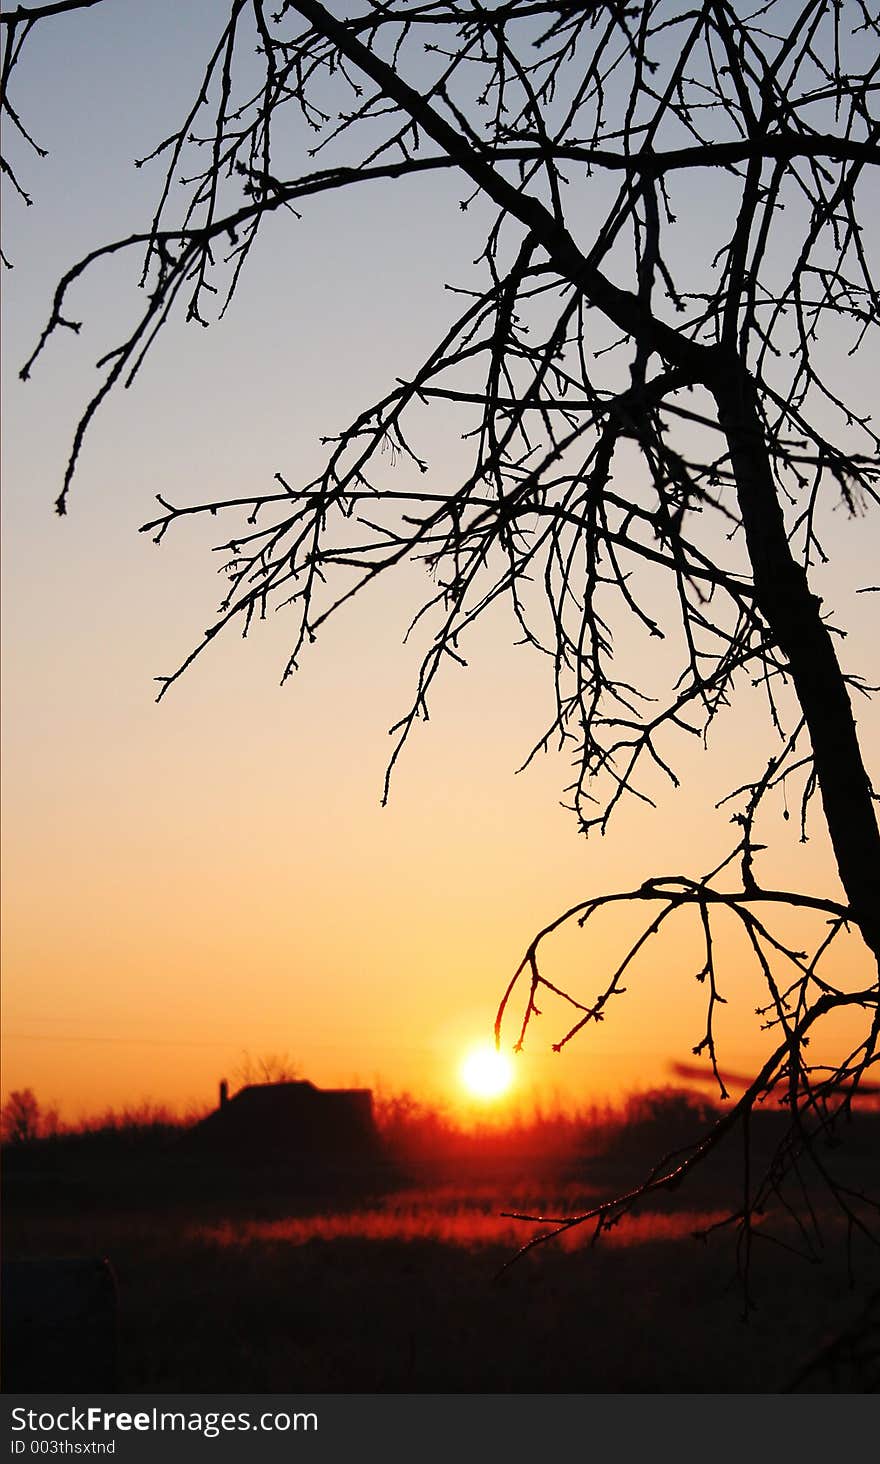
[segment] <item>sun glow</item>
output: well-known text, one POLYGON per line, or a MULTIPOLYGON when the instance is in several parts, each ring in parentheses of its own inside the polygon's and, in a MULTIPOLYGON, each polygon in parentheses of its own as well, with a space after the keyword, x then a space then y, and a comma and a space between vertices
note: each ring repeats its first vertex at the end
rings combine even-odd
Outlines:
POLYGON ((502 1096, 512 1084, 514 1073, 510 1057, 487 1044, 472 1048, 464 1057, 460 1069, 460 1077, 464 1086, 472 1096, 482 1099, 492 1099, 502 1096))

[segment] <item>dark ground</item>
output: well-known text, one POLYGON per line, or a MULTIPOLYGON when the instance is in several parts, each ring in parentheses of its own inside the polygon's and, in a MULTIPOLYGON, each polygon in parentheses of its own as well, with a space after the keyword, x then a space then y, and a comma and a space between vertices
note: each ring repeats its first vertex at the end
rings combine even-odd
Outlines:
MULTIPOLYGON (((493 1228, 488 1216, 511 1206, 575 1203, 615 1189, 638 1171, 638 1142, 549 1176, 536 1158, 534 1187, 496 1162, 494 1175, 473 1156, 452 1175, 429 1163, 340 1168, 333 1174, 200 1165, 182 1157, 170 1134, 103 1143, 43 1141, 6 1154, 4 1259, 107 1257, 118 1287, 117 1387, 123 1392, 686 1392, 876 1391, 880 1385, 877 1305, 870 1323, 859 1320, 880 1289, 880 1250, 855 1233, 847 1256, 846 1227, 822 1209, 816 1261, 806 1261, 765 1236, 803 1245, 793 1224, 763 1223, 753 1246, 750 1283, 754 1304, 746 1321, 734 1232, 723 1229, 704 1244, 690 1237, 697 1215, 717 1212, 721 1199, 737 1204, 734 1174, 720 1171, 683 1190, 662 1211, 643 1212, 627 1233, 627 1221, 593 1247, 540 1246, 499 1275, 530 1227, 493 1228)), ((876 1179, 880 1116, 871 1116, 841 1160, 841 1175, 853 1189, 876 1179)), ((4 1388, 20 1392, 21 1336, 6 1318, 4 1388)))

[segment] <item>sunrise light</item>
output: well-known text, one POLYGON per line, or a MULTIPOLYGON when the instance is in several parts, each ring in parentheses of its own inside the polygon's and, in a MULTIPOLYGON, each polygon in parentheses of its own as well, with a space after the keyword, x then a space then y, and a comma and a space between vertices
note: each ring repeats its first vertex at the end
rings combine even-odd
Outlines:
POLYGON ((513 1065, 510 1057, 490 1044, 482 1044, 469 1050, 462 1062, 460 1069, 460 1077, 463 1085, 472 1097, 488 1100, 500 1097, 510 1088, 514 1077, 513 1065))

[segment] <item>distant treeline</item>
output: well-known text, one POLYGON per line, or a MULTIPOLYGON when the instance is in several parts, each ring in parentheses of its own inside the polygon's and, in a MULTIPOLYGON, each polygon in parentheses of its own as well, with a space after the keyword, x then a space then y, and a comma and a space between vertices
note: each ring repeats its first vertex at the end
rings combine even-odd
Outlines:
MULTIPOLYGON (((588 1159, 635 1151, 652 1142, 671 1148, 691 1143, 721 1116, 724 1108, 687 1087, 665 1086, 631 1094, 617 1104, 592 1104, 573 1109, 556 1107, 512 1110, 507 1117, 464 1115, 405 1093, 376 1097, 374 1104, 376 1123, 389 1157, 405 1163, 437 1159, 449 1164, 524 1159, 555 1165, 569 1158, 588 1159)), ((0 1111, 4 1150, 38 1147, 98 1152, 103 1149, 163 1147, 195 1126, 209 1110, 180 1112, 151 1101, 117 1110, 109 1109, 71 1124, 63 1121, 54 1107, 43 1107, 31 1089, 13 1091, 0 1111)), ((773 1129, 786 1121, 780 1106, 769 1102, 754 1117, 773 1129)), ((866 1116, 878 1105, 868 1102, 866 1116)))

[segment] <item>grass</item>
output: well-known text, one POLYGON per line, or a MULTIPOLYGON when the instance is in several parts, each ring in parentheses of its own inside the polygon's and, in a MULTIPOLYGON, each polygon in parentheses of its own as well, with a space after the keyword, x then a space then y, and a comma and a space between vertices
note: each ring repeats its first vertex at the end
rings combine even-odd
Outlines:
MULTIPOLYGON (((858 1310, 861 1291, 851 1292, 840 1259, 810 1272, 785 1253, 761 1270, 758 1307, 744 1323, 729 1245, 699 1245, 687 1237, 694 1215, 642 1216, 594 1249, 583 1245, 571 1253, 549 1246, 530 1253, 505 1270, 515 1241, 488 1216, 477 1222, 462 1200, 434 1203, 427 1197, 381 1210, 248 1222, 189 1223, 157 1214, 50 1218, 16 1237, 18 1253, 110 1256, 117 1274, 120 1300, 120 1390, 139 1392, 704 1392, 782 1392, 801 1364, 858 1310)), ((861 1281, 880 1285, 880 1266, 860 1258, 861 1281)))
MULTIPOLYGON (((408 1129, 397 1114, 396 1143, 386 1129, 388 1164, 322 1183, 319 1175, 281 1184, 278 1174, 255 1169, 210 1176, 175 1160, 174 1135, 143 1127, 140 1138, 105 1123, 99 1136, 68 1136, 31 1145, 7 1162, 5 1256, 108 1256, 118 1277, 120 1390, 136 1392, 782 1392, 804 1362, 852 1320, 880 1280, 880 1252, 855 1238, 853 1287, 840 1226, 823 1213, 824 1264, 811 1264, 757 1235, 753 1280, 756 1305, 745 1322, 733 1235, 724 1229, 700 1244, 691 1235, 721 1217, 733 1175, 719 1174, 629 1218, 592 1246, 592 1227, 582 1227, 507 1264, 537 1228, 502 1216, 504 1210, 565 1214, 582 1209, 641 1169, 647 1141, 657 1142, 656 1112, 645 1130, 606 1114, 589 1130, 571 1127, 556 1146, 547 1143, 547 1120, 538 1131, 523 1124, 506 1148, 500 1135, 465 1133, 432 1119, 432 1145, 416 1142, 431 1117, 416 1112, 408 1129)), ((877 1173, 874 1124, 849 1156, 853 1173, 877 1173)), ((778 1238, 796 1240, 794 1228, 774 1222, 778 1238)), ((855 1373, 836 1386, 863 1391, 855 1373)))

